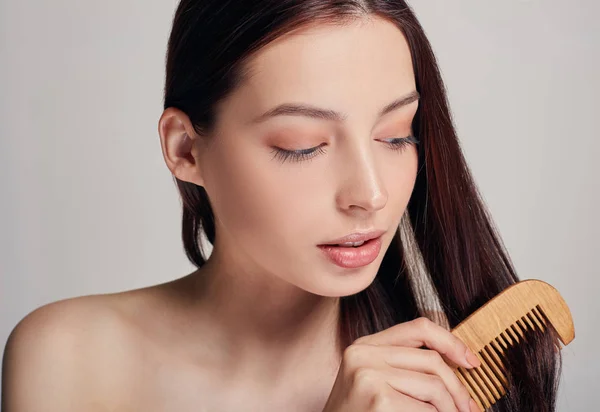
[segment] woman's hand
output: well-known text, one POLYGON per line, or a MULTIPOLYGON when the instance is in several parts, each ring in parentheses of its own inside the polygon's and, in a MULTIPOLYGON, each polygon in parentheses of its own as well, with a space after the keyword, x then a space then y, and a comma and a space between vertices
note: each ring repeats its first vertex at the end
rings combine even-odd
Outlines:
POLYGON ((323 412, 411 412, 428 411, 451 412, 479 412, 479 409, 471 399, 468 391, 455 374, 453 368, 460 366, 473 368, 467 359, 475 363, 475 368, 481 364, 478 359, 462 341, 447 330, 424 317, 417 319, 399 324, 377 333, 359 338, 345 349, 339 371, 323 412))

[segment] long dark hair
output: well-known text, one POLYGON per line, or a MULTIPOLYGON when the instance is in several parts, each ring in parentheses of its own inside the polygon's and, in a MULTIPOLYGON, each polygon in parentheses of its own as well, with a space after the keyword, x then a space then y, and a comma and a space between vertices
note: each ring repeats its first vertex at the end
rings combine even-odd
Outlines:
MULTIPOLYGON (((252 53, 282 35, 301 27, 314 24, 344 24, 362 16, 375 15, 394 23, 404 35, 410 47, 417 89, 421 98, 412 126, 414 133, 420 140, 418 147, 418 172, 413 192, 400 225, 372 284, 360 293, 340 298, 341 319, 339 325, 340 342, 345 347, 358 338, 425 315, 426 306, 433 302, 445 316, 446 326, 453 327, 493 297, 519 279, 464 159, 448 105, 445 88, 429 41, 410 7, 402 0, 182 0, 175 13, 167 51, 164 108, 175 107, 185 112, 199 135, 210 135, 215 126, 218 104, 241 84, 248 74, 245 62, 252 53)), ((505 353, 508 370, 509 391, 490 409, 496 411, 554 411, 562 362, 555 332, 550 328, 543 332, 529 331, 526 336, 528 344, 513 347, 505 353)), ((198 268, 206 262, 201 239, 202 231, 212 245, 216 235, 212 209, 205 188, 175 178, 183 203, 182 237, 187 257, 198 268)))

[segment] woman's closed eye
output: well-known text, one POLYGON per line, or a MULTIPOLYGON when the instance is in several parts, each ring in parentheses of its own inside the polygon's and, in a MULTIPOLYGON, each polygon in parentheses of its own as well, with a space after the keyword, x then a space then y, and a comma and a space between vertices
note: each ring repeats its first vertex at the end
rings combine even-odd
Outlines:
MULTIPOLYGON (((313 158, 320 154, 325 153, 325 151, 322 147, 326 144, 325 143, 312 148, 296 150, 289 150, 278 148, 273 148, 273 152, 275 153, 274 158, 280 160, 282 163, 289 159, 296 162, 312 159, 313 158)), ((405 148, 411 144, 417 144, 421 141, 414 136, 410 135, 406 137, 385 139, 382 142, 389 146, 392 150, 402 152, 405 148)))

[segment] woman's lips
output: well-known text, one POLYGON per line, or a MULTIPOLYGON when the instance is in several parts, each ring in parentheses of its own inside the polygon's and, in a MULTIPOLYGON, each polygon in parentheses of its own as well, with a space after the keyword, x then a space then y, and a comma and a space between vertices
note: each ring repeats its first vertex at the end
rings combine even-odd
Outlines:
POLYGON ((370 264, 376 259, 380 252, 382 243, 381 236, 367 241, 358 247, 346 247, 331 245, 320 245, 318 246, 333 263, 345 268, 355 268, 364 266, 370 264))

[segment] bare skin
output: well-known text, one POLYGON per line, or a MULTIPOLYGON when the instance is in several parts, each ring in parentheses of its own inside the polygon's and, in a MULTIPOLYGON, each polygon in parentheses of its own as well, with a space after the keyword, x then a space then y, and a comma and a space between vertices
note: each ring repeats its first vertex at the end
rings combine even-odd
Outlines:
POLYGON ((166 109, 157 125, 167 168, 178 178, 205 187, 216 213, 217 240, 207 265, 189 275, 168 283, 120 293, 80 297, 49 304, 29 314, 14 330, 6 347, 3 377, 3 406, 7 412, 36 411, 134 411, 275 411, 320 412, 327 401, 342 359, 336 339, 339 297, 358 293, 372 283, 410 198, 417 172, 417 150, 410 145, 399 151, 390 148, 386 140, 412 135, 411 124, 419 103, 416 99, 380 117, 379 113, 387 104, 416 90, 410 52, 401 31, 380 19, 366 19, 344 27, 311 27, 282 38, 260 51, 251 61, 255 75, 222 104, 216 135, 206 142, 196 135, 186 115, 173 108, 166 109), (381 253, 373 263, 357 269, 343 269, 328 261, 316 246, 355 231, 385 229, 381 253), (345 113, 347 119, 338 121, 283 115, 255 124, 252 119, 283 102, 304 103, 345 113), (325 143, 324 152, 309 160, 281 162, 273 158, 273 146, 289 150, 308 149, 325 143))

